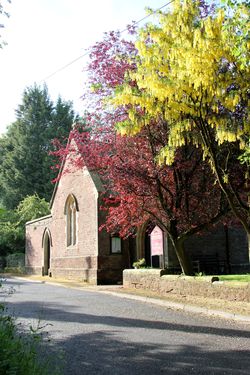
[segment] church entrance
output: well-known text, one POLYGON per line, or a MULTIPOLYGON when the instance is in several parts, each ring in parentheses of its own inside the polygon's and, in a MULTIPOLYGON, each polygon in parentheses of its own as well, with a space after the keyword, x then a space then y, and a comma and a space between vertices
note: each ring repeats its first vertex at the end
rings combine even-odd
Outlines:
POLYGON ((156 268, 160 268, 160 256, 158 255, 152 255, 151 252, 151 242, 150 233, 146 232, 144 241, 145 241, 144 247, 145 251, 145 256, 146 266, 149 267, 156 268))
POLYGON ((159 226, 151 222, 147 222, 139 228, 137 232, 136 241, 136 252, 137 260, 145 258, 146 267, 158 268, 163 269, 167 263, 168 257, 168 247, 166 233, 159 226))
POLYGON ((50 253, 51 243, 49 233, 47 230, 44 235, 43 243, 44 255, 43 275, 44 276, 49 275, 50 263, 50 253))
POLYGON ((164 267, 163 256, 163 240, 164 236, 163 232, 159 227, 154 224, 149 223, 145 231, 144 242, 144 252, 145 256, 146 266, 154 268, 162 268, 164 267))

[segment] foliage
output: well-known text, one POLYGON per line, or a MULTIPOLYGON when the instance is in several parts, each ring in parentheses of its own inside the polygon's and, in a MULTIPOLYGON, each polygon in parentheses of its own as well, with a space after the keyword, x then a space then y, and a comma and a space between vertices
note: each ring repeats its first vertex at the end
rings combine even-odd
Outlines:
POLYGON ((0 363, 0 374, 28 374, 33 375, 35 371, 35 373, 40 374, 44 373, 40 366, 36 362, 36 354, 33 348, 18 335, 13 321, 9 316, 0 316, 0 336, 1 342, 0 363))
POLYGON ((244 152, 239 156, 239 160, 242 164, 246 164, 248 168, 248 172, 249 171, 250 163, 250 142, 249 142, 245 145, 244 152))
POLYGON ((36 195, 28 196, 22 200, 15 210, 7 210, 1 209, 0 214, 0 255, 4 255, 12 253, 20 252, 24 252, 25 242, 25 223, 28 221, 33 220, 39 217, 49 214, 49 204, 45 200, 40 198, 36 195))
POLYGON ((159 119, 168 122, 168 138, 158 154, 158 163, 173 164, 178 149, 188 143, 203 149, 203 155, 209 162, 219 185, 226 197, 233 212, 249 233, 250 231, 250 222, 248 202, 248 185, 243 186, 241 177, 239 183, 235 183, 235 168, 246 173, 246 168, 240 165, 238 158, 249 137, 249 118, 247 107, 249 96, 249 36, 248 31, 249 3, 227 2, 227 6, 214 9, 212 13, 205 12, 199 1, 187 0, 175 0, 171 11, 158 13, 156 25, 150 24, 141 29, 136 42, 137 53, 136 69, 127 72, 126 79, 124 83, 109 102, 118 108, 122 107, 129 117, 121 120, 117 127, 120 133, 132 135, 159 119))
MULTIPOLYGON (((159 13, 159 25, 148 25, 141 30, 136 45, 138 52, 137 68, 135 72, 130 73, 131 81, 136 80, 136 86, 131 86, 130 82, 124 85, 123 89, 115 98, 114 102, 122 105, 127 104, 144 108, 144 116, 135 117, 136 110, 134 109, 129 112, 131 124, 120 124, 121 132, 135 132, 157 115, 161 116, 163 111, 166 119, 171 120, 170 127, 169 147, 162 151, 162 156, 166 157, 170 164, 173 160, 173 150, 186 142, 184 136, 187 132, 195 144, 206 146, 196 130, 198 126, 196 118, 205 118, 208 126, 215 128, 217 139, 219 143, 238 140, 244 144, 243 134, 248 131, 247 116, 246 112, 236 113, 244 110, 248 94, 248 88, 246 79, 249 75, 249 65, 246 52, 240 57, 240 64, 236 57, 241 51, 235 50, 236 39, 241 31, 236 28, 235 24, 242 14, 239 9, 228 20, 222 9, 219 9, 215 16, 208 16, 203 19, 200 13, 199 2, 191 0, 182 1, 176 0, 174 4, 174 9, 168 13, 159 13), (228 119, 230 113, 233 118, 231 124, 228 119), (219 108, 223 106, 224 116, 219 108)), ((245 45, 248 40, 244 37, 245 45)))
POLYGON ((9 268, 17 268, 21 270, 24 269, 25 265, 25 258, 23 253, 13 253, 15 254, 10 254, 6 256, 6 267, 9 268))
POLYGON ((15 211, 9 211, 5 210, 0 216, 0 255, 7 255, 8 253, 19 252, 24 252, 24 228, 22 231, 18 224, 18 217, 15 211))
POLYGON ((4 269, 6 264, 6 262, 5 257, 0 255, 0 271, 4 269))
POLYGON ((49 153, 54 147, 51 141, 55 138, 59 138, 65 144, 74 120, 74 114, 71 103, 65 102, 59 97, 55 105, 51 100, 46 87, 41 88, 35 85, 24 90, 22 101, 16 112, 17 120, 9 126, 6 134, 0 140, 0 189, 2 204, 6 208, 11 209, 16 208, 19 202, 28 195, 38 194, 42 198, 49 200, 51 196, 53 188, 52 180, 55 172, 50 168, 53 164, 53 158, 49 153))
POLYGON ((133 267, 136 269, 145 268, 146 266, 146 262, 144 258, 140 259, 137 261, 133 263, 133 267))
MULTIPOLYGON (((38 330, 31 329, 29 333, 20 333, 20 326, 18 331, 15 319, 6 314, 4 305, 0 304, 0 340, 1 344, 0 357, 0 374, 11 375, 11 374, 20 375, 45 375, 50 373, 54 374, 57 372, 51 372, 47 364, 39 358, 39 350, 38 345, 41 338, 37 331, 38 330)), ((1 283, 0 288, 2 288, 1 283)))
MULTIPOLYGON (((105 203, 104 208, 107 212, 107 218, 103 227, 112 233, 119 233, 123 237, 135 234, 138 227, 148 222, 161 225, 169 235, 182 267, 184 274, 192 273, 190 262, 183 246, 185 240, 192 235, 201 231, 218 222, 228 211, 228 205, 216 184, 210 171, 205 162, 202 162, 202 156, 199 150, 187 146, 180 149, 173 165, 169 166, 157 164, 156 159, 157 153, 165 139, 167 131, 164 124, 159 123, 155 132, 156 126, 145 129, 133 137, 118 136, 113 133, 103 133, 101 140, 98 136, 88 136, 84 134, 72 133, 73 138, 77 145, 76 152, 80 152, 80 157, 73 156, 72 164, 81 167, 86 164, 91 169, 97 171, 102 178, 108 194, 103 198, 105 203)), ((73 153, 72 146, 69 151, 73 153)))
POLYGON ((48 201, 47 203, 44 198, 39 198, 38 194, 34 194, 36 195, 28 196, 21 201, 18 206, 16 210, 19 220, 20 225, 21 224, 25 224, 28 220, 29 221, 48 215, 50 213, 48 201))
MULTIPOLYGON (((90 168, 98 171, 105 183, 108 194, 104 200, 107 217, 105 227, 108 231, 125 236, 135 234, 138 227, 146 222, 159 223, 168 233, 185 274, 192 274, 192 268, 184 247, 184 242, 188 237, 205 229, 223 218, 229 210, 229 204, 233 211, 232 199, 225 200, 225 196, 237 198, 237 205, 245 205, 244 176, 245 170, 238 162, 239 146, 235 138, 227 137, 225 142, 219 137, 220 131, 232 117, 236 128, 238 124, 245 126, 245 90, 238 110, 233 112, 232 101, 228 104, 223 95, 224 90, 228 97, 235 94, 234 90, 228 95, 225 89, 235 76, 234 68, 229 64, 224 72, 224 60, 217 49, 224 44, 220 37, 228 34, 221 31, 223 11, 213 11, 209 16, 207 8, 198 6, 196 2, 186 1, 182 2, 176 1, 173 13, 159 14, 158 26, 148 25, 141 31, 135 49, 131 43, 127 45, 115 32, 105 36, 104 41, 94 46, 91 52, 92 61, 89 66, 90 80, 93 89, 89 99, 95 110, 87 116, 87 124, 93 128, 92 135, 79 134, 76 129, 71 135, 74 140, 66 152, 74 152, 72 145, 77 144, 76 150, 81 156, 77 161, 74 155, 72 163, 79 167, 86 164, 90 168), (208 167, 207 160, 216 162, 215 177, 208 167), (212 119, 221 120, 222 128, 211 123, 212 119), (206 143, 200 129, 204 130, 211 143, 206 143), (229 187, 231 196, 225 189, 221 191, 222 184, 229 187), (115 126, 123 136, 114 134, 115 126), (206 57, 208 51, 212 51, 213 55, 206 57), (215 111, 215 102, 219 110, 215 111), (216 151, 209 155, 209 150, 216 151)), ((227 129, 226 134, 232 133, 227 129)), ((65 157, 65 150, 61 153, 65 157)))
MULTIPOLYGON (((4 8, 3 3, 4 2, 0 1, 0 16, 7 17, 9 17, 9 15, 5 10, 5 6, 4 8)), ((6 43, 6 42, 2 40, 1 35, 0 36, 0 48, 2 48, 6 43)), ((0 21, 0 28, 2 28, 5 26, 2 23, 2 21, 0 21)), ((9 3, 12 1, 10 0, 5 0, 9 3)))
MULTIPOLYGON (((171 166, 157 163, 157 157, 161 149, 168 144, 171 125, 165 118, 158 116, 152 117, 146 125, 137 130, 137 134, 122 136, 115 134, 115 125, 120 122, 129 124, 130 106, 119 105, 112 113, 112 107, 105 111, 102 105, 104 98, 115 95, 122 95, 120 89, 121 82, 129 82, 130 88, 138 91, 138 96, 143 96, 143 90, 136 89, 136 81, 128 80, 128 70, 134 72, 137 55, 131 44, 127 45, 115 34, 111 33, 99 45, 95 45, 92 52, 92 62, 89 66, 90 72, 90 82, 94 83, 95 89, 89 95, 94 97, 92 101, 96 106, 96 112, 87 114, 86 125, 92 127, 92 133, 84 132, 80 134, 77 126, 71 134, 73 142, 69 143, 68 148, 59 150, 63 158, 68 153, 80 153, 80 158, 72 157, 72 164, 80 168, 86 164, 91 169, 97 171, 102 177, 108 193, 104 199, 105 205, 103 209, 107 211, 107 219, 104 228, 112 233, 119 233, 123 237, 134 235, 139 227, 147 222, 154 224, 160 224, 168 234, 179 259, 184 274, 192 274, 192 266, 189 258, 184 248, 184 242, 188 237, 205 229, 221 220, 229 211, 228 205, 206 162, 202 160, 201 148, 183 144, 178 150, 175 156, 174 162, 171 166), (122 60, 114 54, 121 42, 123 51, 122 60), (113 69, 117 63, 119 69, 113 69)), ((242 172, 238 169, 231 171, 233 179, 242 182, 242 172)), ((144 112, 142 108, 138 108, 135 122, 140 120, 144 121, 144 112)))

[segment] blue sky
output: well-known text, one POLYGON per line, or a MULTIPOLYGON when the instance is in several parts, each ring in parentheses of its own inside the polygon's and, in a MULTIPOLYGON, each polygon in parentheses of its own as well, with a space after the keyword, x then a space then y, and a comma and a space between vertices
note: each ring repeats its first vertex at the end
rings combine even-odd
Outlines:
MULTIPOLYGON (((13 0, 9 6, 4 0, 3 4, 11 14, 10 18, 5 20, 5 29, 0 31, 8 45, 0 50, 0 101, 1 105, 0 116, 0 134, 5 132, 6 128, 15 118, 15 110, 21 101, 22 93, 26 86, 32 86, 35 82, 41 84, 44 78, 83 54, 87 48, 102 38, 103 32, 113 30, 123 30, 127 24, 140 19, 145 15, 145 6, 156 9, 166 4, 167 0, 48 0, 13 0)), ((82 113, 83 109, 80 97, 83 92, 83 88, 85 77, 83 71, 87 58, 82 58, 70 66, 46 81, 51 96, 54 101, 59 94, 66 100, 72 100, 77 112, 82 113)))

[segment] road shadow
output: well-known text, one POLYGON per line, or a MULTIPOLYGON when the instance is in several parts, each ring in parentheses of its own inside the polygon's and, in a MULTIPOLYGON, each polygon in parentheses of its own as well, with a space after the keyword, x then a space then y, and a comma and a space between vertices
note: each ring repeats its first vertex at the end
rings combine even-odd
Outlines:
POLYGON ((19 318, 29 318, 33 319, 37 318, 38 314, 40 319, 51 322, 56 321, 68 323, 72 322, 87 325, 102 325, 109 326, 114 328, 118 327, 127 328, 142 328, 150 330, 172 331, 203 334, 226 337, 239 338, 250 338, 250 331, 230 328, 219 328, 212 326, 200 325, 180 324, 163 321, 139 319, 106 315, 96 315, 88 313, 68 311, 76 307, 73 305, 58 305, 58 303, 47 303, 30 301, 20 302, 12 302, 11 300, 7 302, 8 311, 12 313, 19 318), (26 309, 28 305, 30 309, 26 309))
POLYGON ((206 350, 206 347, 201 347, 193 345, 177 345, 151 344, 139 342, 127 342, 125 337, 117 338, 115 332, 95 331, 96 332, 75 335, 67 339, 54 342, 52 341, 47 347, 47 351, 51 354, 61 352, 64 364, 63 374, 81 375, 85 374, 92 375, 100 374, 105 375, 141 375, 164 374, 185 374, 220 375, 224 374, 231 375, 249 375, 249 359, 250 351, 242 351, 238 350, 226 351, 220 351, 206 350))
MULTIPOLYGON (((173 313, 169 315, 166 309, 160 308, 161 312, 165 310, 164 314, 158 315, 158 319, 151 315, 148 319, 130 317, 129 312, 136 302, 124 301, 121 306, 128 306, 126 315, 116 307, 117 299, 111 299, 114 306, 114 315, 106 313, 104 307, 110 302, 110 297, 99 296, 101 300, 96 299, 96 294, 89 293, 87 297, 78 292, 73 296, 78 300, 77 304, 66 299, 71 297, 70 290, 65 297, 63 289, 57 291, 56 300, 51 300, 38 294, 40 290, 34 289, 25 302, 8 298, 8 312, 13 312, 17 318, 23 319, 26 323, 33 319, 38 319, 48 324, 41 346, 41 353, 49 354, 59 367, 64 363, 64 368, 59 375, 114 375, 194 374, 211 375, 248 375, 249 371, 250 345, 250 331, 231 326, 225 322, 222 329, 215 326, 215 321, 204 318, 192 319, 192 324, 185 322, 186 314, 176 312, 176 316, 184 318, 181 323, 176 323, 173 313), (225 337, 230 338, 227 342, 225 351, 225 337), (147 337, 149 342, 145 342, 143 337, 147 337), (146 330, 148 335, 142 336, 146 330), (231 348, 228 343, 232 343, 231 348)), ((148 305, 140 303, 144 307, 153 308, 148 305)), ((47 289, 42 289, 46 293, 52 293, 47 289)))

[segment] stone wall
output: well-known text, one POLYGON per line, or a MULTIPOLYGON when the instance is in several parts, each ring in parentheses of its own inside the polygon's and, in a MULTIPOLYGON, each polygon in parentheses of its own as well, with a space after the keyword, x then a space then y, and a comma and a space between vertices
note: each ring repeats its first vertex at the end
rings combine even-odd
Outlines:
POLYGON ((228 284, 219 282, 211 282, 212 278, 209 277, 202 279, 198 277, 184 277, 169 275, 164 275, 164 270, 154 269, 147 269, 131 270, 127 269, 123 271, 123 286, 129 288, 137 288, 155 292, 162 296, 177 295, 183 295, 206 297, 211 298, 250 302, 250 283, 240 287, 234 286, 228 286, 228 284))

